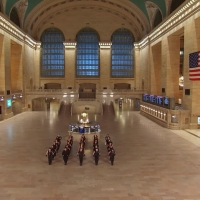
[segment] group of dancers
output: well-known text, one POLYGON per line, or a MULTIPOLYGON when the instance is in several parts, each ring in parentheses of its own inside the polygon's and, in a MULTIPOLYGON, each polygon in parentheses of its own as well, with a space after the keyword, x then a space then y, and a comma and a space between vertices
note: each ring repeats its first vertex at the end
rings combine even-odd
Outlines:
MULTIPOLYGON (((55 140, 52 146, 47 150, 46 155, 48 157, 48 161, 49 165, 51 165, 53 160, 58 152, 61 144, 61 139, 63 138, 59 135, 58 135, 55 140)), ((67 139, 67 142, 62 152, 63 162, 64 160, 64 165, 67 165, 68 160, 73 144, 73 136, 70 134, 67 139)), ((111 165, 115 164, 114 163, 114 158, 116 154, 113 146, 113 142, 112 142, 110 137, 108 133, 105 138, 105 144, 107 148, 108 154, 110 158, 111 165)), ((79 157, 80 166, 82 166, 83 162, 83 158, 85 155, 85 150, 86 138, 84 134, 82 134, 80 140, 77 154, 79 157)), ((98 165, 100 153, 98 140, 98 136, 95 134, 93 138, 93 155, 95 163, 95 165, 98 165)))
POLYGON ((55 157, 59 150, 61 143, 62 137, 59 135, 57 135, 57 136, 53 143, 51 147, 50 146, 46 153, 47 158, 48 156, 48 162, 50 166, 52 163, 52 161, 55 157))
POLYGON ((73 145, 73 136, 70 134, 68 137, 67 142, 63 151, 62 152, 63 160, 65 165, 67 165, 67 162, 73 145))
POLYGON ((105 146, 106 144, 108 154, 110 158, 111 165, 115 164, 114 163, 114 158, 116 154, 113 146, 113 142, 112 142, 110 137, 108 133, 105 138, 105 146))

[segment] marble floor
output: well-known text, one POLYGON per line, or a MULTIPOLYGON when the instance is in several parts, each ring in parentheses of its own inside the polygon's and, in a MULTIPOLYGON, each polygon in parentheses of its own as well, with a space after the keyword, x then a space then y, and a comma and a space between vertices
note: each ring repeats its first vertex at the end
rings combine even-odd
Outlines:
POLYGON ((171 131, 156 124, 143 116, 140 115, 138 111, 129 110, 117 111, 115 116, 111 115, 103 116, 99 115, 95 116, 89 116, 90 120, 97 120, 101 125, 100 148, 101 154, 99 165, 95 166, 92 154, 92 145, 89 141, 86 146, 86 153, 82 167, 78 161, 77 152, 78 142, 74 142, 73 148, 67 165, 63 164, 61 154, 68 132, 68 126, 70 122, 77 120, 78 116, 59 116, 54 112, 26 112, 4 121, 0 122, 0 200, 200 200, 200 139, 185 131, 171 131), (60 134, 63 138, 60 152, 56 157, 52 165, 48 165, 45 154, 47 149, 53 142, 57 134, 60 134), (109 164, 109 161, 104 143, 104 135, 110 134, 116 153, 115 162, 113 166, 109 164))

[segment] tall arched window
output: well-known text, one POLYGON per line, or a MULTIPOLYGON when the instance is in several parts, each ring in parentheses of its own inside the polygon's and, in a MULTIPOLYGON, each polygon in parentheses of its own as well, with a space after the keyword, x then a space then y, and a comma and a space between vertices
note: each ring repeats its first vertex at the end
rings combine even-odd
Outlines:
POLYGON ((61 31, 55 28, 49 28, 42 33, 41 39, 42 45, 41 43, 42 48, 41 53, 41 77, 64 77, 65 73, 64 72, 64 44, 63 46, 64 37, 61 31))
POLYGON ((17 10, 15 7, 11 10, 10 16, 10 20, 15 23, 19 28, 20 26, 20 22, 17 10))
POLYGON ((111 41, 112 41, 111 70, 111 77, 116 78, 122 77, 123 78, 130 78, 134 77, 133 55, 133 45, 134 39, 132 34, 129 30, 125 29, 119 29, 113 33, 111 41))
POLYGON ((76 38, 77 42, 77 46, 76 63, 76 77, 99 77, 100 73, 99 66, 99 36, 95 30, 88 28, 84 28, 86 29, 83 29, 78 33, 76 38))

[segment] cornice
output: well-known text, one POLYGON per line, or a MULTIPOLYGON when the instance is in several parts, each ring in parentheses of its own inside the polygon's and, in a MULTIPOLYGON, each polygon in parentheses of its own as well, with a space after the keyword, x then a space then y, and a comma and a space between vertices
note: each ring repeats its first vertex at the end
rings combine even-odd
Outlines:
POLYGON ((174 28, 191 16, 200 11, 200 4, 199 0, 191 0, 186 3, 184 3, 180 9, 175 11, 175 12, 162 22, 162 24, 160 25, 154 30, 140 41, 141 42, 135 43, 135 46, 136 50, 142 49, 156 40, 157 40, 174 28))
POLYGON ((145 4, 149 18, 150 23, 151 27, 152 28, 153 28, 153 24, 155 19, 155 17, 157 10, 160 10, 161 14, 162 14, 162 18, 163 18, 163 14, 162 13, 158 6, 154 3, 150 1, 146 1, 145 4))
POLYGON ((28 0, 19 0, 19 1, 15 3, 14 7, 17 9, 19 18, 20 20, 21 27, 23 27, 23 23, 26 10, 27 10, 28 4, 28 0))
POLYGON ((10 22, 0 13, 0 29, 4 31, 8 34, 12 36, 17 39, 17 40, 22 42, 32 48, 35 49, 36 47, 37 42, 29 36, 27 34, 23 33, 21 29, 20 29, 15 26, 10 22))

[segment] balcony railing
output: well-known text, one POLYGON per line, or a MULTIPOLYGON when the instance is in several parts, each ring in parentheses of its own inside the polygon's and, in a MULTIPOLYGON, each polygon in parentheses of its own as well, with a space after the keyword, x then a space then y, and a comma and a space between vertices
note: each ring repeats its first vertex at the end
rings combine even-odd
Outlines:
MULTIPOLYGON (((67 89, 26 89, 26 94, 58 94, 58 95, 61 94, 61 95, 66 94, 79 94, 78 88, 77 90, 67 89)), ((101 90, 96 89, 96 95, 101 94, 106 94, 110 95, 115 94, 131 94, 129 93, 136 94, 141 94, 145 93, 145 91, 140 89, 139 90, 135 89, 108 89, 104 90, 100 89, 101 90)), ((89 95, 88 97, 93 98, 95 97, 89 95)), ((89 94, 91 93, 86 93, 89 94)), ((82 94, 81 92, 80 94, 82 94)))

